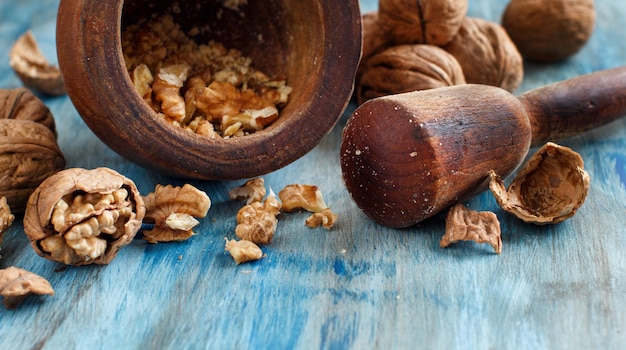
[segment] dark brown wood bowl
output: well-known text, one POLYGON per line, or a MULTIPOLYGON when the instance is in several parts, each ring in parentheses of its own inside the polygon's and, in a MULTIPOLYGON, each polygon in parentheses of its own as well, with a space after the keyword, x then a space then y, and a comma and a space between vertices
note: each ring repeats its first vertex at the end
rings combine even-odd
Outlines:
POLYGON ((62 0, 59 7, 56 38, 59 63, 71 101, 89 128, 115 152, 142 166, 179 177, 214 180, 242 179, 262 175, 286 166, 313 149, 335 125, 348 104, 353 88, 353 82, 361 51, 361 27, 358 0, 335 1, 331 0, 250 0, 236 12, 223 9, 221 1, 179 1, 176 12, 171 10, 171 2, 114 0, 108 1, 62 0), (249 56, 256 67, 269 75, 284 76, 293 91, 278 120, 266 129, 247 136, 227 139, 210 139, 185 131, 161 119, 142 99, 134 88, 125 66, 121 43, 122 29, 143 17, 167 13, 171 14, 183 28, 201 25, 211 27, 210 37, 249 56))

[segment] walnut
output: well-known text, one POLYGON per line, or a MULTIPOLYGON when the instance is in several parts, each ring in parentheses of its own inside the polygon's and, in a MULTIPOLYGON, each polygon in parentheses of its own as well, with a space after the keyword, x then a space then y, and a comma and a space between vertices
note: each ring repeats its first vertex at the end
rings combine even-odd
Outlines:
POLYGON ((357 95, 358 103, 361 104, 370 99, 382 96, 418 90, 423 90, 454 85, 465 84, 464 74, 460 64, 451 54, 436 46, 424 44, 394 46, 372 56, 366 63, 359 81, 357 83, 357 95))
POLYGON ((0 295, 4 297, 4 303, 6 308, 9 309, 13 308, 20 304, 23 299, 29 295, 33 294, 42 295, 54 295, 54 291, 49 282, 45 279, 31 272, 12 266, 4 269, 0 269, 0 295))
POLYGON ((141 64, 133 70, 131 75, 131 79, 135 88, 139 94, 151 107, 155 108, 152 98, 152 91, 153 93, 152 85, 154 81, 154 78, 149 68, 145 64, 141 64))
POLYGON ((15 89, 0 89, 0 119, 23 119, 38 122, 44 125, 50 129, 56 137, 56 128, 54 119, 52 114, 46 105, 36 96, 29 90, 25 88, 17 88, 15 89))
POLYGON ((185 101, 180 91, 188 77, 190 67, 185 64, 168 65, 160 69, 152 85, 152 90, 156 99, 160 103, 161 112, 169 119, 176 122, 181 122, 185 120, 186 116, 186 106, 185 101))
POLYGON ((338 217, 338 215, 332 212, 330 208, 325 208, 322 212, 318 212, 314 213, 305 220, 305 225, 311 228, 315 228, 321 226, 328 230, 330 230, 334 225, 338 217))
POLYGON ((303 209, 314 213, 323 212, 328 207, 324 201, 323 196, 318 186, 302 184, 293 184, 285 186, 278 195, 282 203, 282 209, 287 212, 288 212, 298 209, 303 209))
POLYGON ((585 44, 592 34, 595 22, 594 0, 511 0, 505 10, 502 17, 502 24, 521 53, 523 57, 530 60, 548 62, 559 61, 567 58, 579 51, 585 44))
POLYGON ((234 188, 229 191, 229 196, 231 200, 246 200, 246 204, 250 204, 254 202, 261 202, 266 194, 266 190, 264 186, 264 178, 255 178, 247 181, 242 185, 234 188))
POLYGON ((422 43, 442 46, 449 43, 459 30, 461 23, 467 12, 468 6, 468 0, 379 0, 379 24, 388 35, 390 40, 395 44, 403 44, 422 43))
POLYGON ((151 243, 186 240, 195 233, 191 230, 200 223, 196 218, 204 218, 207 214, 211 206, 211 202, 207 194, 189 184, 185 184, 184 186, 180 187, 157 185, 155 191, 143 197, 146 210, 144 223, 155 224, 151 230, 143 231, 143 238, 151 243))
POLYGON ((22 214, 29 196, 44 179, 64 168, 66 163, 63 155, 57 144, 55 136, 49 128, 40 123, 23 119, 0 119, 0 176, 2 180, 0 184, 0 196, 5 196, 14 214, 22 214))
POLYGON ((119 249, 130 243, 140 228, 145 212, 144 202, 135 185, 131 180, 113 170, 106 168, 87 169, 71 168, 59 172, 45 179, 29 198, 24 217, 24 230, 37 254, 51 260, 69 265, 108 264, 116 255, 119 249))
POLYGON ((264 255, 262 251, 257 244, 247 240, 229 240, 225 238, 226 242, 225 246, 225 250, 229 252, 234 260, 238 264, 250 261, 261 259, 264 255))
POLYGON ((455 57, 461 65, 467 83, 482 84, 500 87, 510 92, 514 92, 521 84, 523 77, 523 60, 521 55, 505 30, 499 24, 478 18, 466 17, 463 21, 458 33, 455 37, 444 49, 455 57))
POLYGON ((8 229, 14 221, 15 217, 11 212, 11 210, 7 202, 6 197, 1 197, 0 200, 0 247, 1 247, 3 236, 8 229))
POLYGON ((461 241, 474 241, 478 243, 487 243, 492 246, 496 254, 500 254, 502 247, 500 224, 495 213, 489 212, 479 212, 469 209, 462 204, 458 204, 451 208, 446 218, 446 231, 440 242, 440 247, 444 248, 454 243, 461 241))
POLYGON ((490 171, 490 189, 500 207, 524 221, 540 225, 559 223, 573 216, 585 201, 590 183, 590 177, 584 169, 584 163, 580 155, 569 148, 548 142, 527 160, 506 190, 503 181, 494 171, 490 171))
POLYGON ((273 237, 276 230, 278 221, 277 216, 280 212, 281 206, 274 194, 270 192, 263 202, 254 202, 243 207, 239 210, 236 217, 237 225, 235 231, 237 237, 243 240, 247 240, 259 244, 271 244, 273 237))
POLYGON ((359 81, 366 63, 371 56, 391 46, 386 34, 379 25, 379 16, 377 11, 365 13, 361 15, 362 29, 362 54, 356 75, 356 81, 359 81))
POLYGON ((40 92, 50 95, 61 95, 66 93, 65 85, 61 74, 59 68, 50 64, 41 51, 33 34, 31 31, 27 31, 15 42, 9 53, 10 65, 18 76, 26 86, 40 92))

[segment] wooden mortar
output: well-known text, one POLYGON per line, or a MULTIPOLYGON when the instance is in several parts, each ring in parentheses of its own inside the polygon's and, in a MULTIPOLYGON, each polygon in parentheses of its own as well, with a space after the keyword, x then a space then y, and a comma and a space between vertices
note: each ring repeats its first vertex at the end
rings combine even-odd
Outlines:
POLYGON ((172 10, 170 2, 140 0, 128 1, 120 0, 108 1, 62 0, 59 7, 56 38, 59 63, 71 100, 84 121, 102 141, 122 156, 145 167, 181 177, 216 180, 249 178, 274 171, 296 160, 312 149, 334 126, 345 109, 352 94, 354 77, 360 56, 361 44, 360 12, 357 0, 336 1, 250 0, 236 11, 225 9, 220 1, 176 1, 177 10, 172 10), (247 136, 228 139, 210 139, 185 131, 162 120, 143 100, 132 85, 122 54, 121 34, 124 27, 135 23, 142 17, 169 13, 184 29, 209 28, 209 38, 241 51, 252 60, 254 66, 269 75, 286 77, 293 91, 278 120, 268 128, 247 136))
POLYGON ((488 172, 492 169, 503 178, 513 173, 524 160, 531 146, 538 146, 547 142, 575 135, 610 122, 626 114, 626 66, 581 76, 535 89, 516 97, 497 87, 478 85, 462 85, 381 97, 367 102, 357 108, 347 123, 343 132, 340 157, 343 177, 348 191, 358 206, 373 220, 386 226, 399 228, 412 226, 486 189, 488 185, 488 172))

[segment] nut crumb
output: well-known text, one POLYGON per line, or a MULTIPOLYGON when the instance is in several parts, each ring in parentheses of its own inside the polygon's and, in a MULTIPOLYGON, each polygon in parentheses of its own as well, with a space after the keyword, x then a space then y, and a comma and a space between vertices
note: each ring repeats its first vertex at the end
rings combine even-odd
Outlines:
POLYGON ((330 208, 325 208, 322 212, 314 213, 306 219, 305 225, 311 228, 315 228, 321 226, 328 230, 332 229, 338 217, 338 215, 332 212, 330 208))
POLYGON ((24 298, 31 294, 44 295, 54 295, 54 291, 49 282, 45 279, 31 272, 12 266, 4 269, 0 269, 0 295, 4 297, 4 303, 6 308, 9 309, 13 308, 20 304, 24 298))
POLYGON ((225 250, 229 252, 234 260, 238 265, 245 262, 256 260, 263 258, 263 253, 259 246, 252 242, 247 240, 229 240, 225 237, 226 242, 225 246, 225 250))
POLYGON ((500 224, 495 214, 491 212, 478 212, 469 209, 462 204, 458 204, 450 209, 446 219, 446 231, 440 242, 440 247, 444 248, 454 243, 461 241, 474 241, 478 243, 487 243, 492 246, 496 254, 500 254, 502 247, 500 224))

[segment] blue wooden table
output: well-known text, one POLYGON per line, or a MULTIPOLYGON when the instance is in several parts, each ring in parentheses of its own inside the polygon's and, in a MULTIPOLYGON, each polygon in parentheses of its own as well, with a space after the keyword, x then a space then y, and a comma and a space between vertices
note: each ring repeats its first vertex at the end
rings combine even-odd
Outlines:
MULTIPOLYGON (((16 221, 4 238, 0 267, 17 266, 46 277, 55 289, 55 296, 27 298, 17 310, 0 310, 0 349, 144 349, 161 348, 254 349, 263 348, 286 349, 440 348, 477 349, 616 349, 626 347, 626 120, 620 120, 589 133, 559 142, 579 152, 591 177, 591 188, 585 204, 573 218, 561 224, 541 227, 525 224, 503 212, 486 192, 465 203, 474 209, 495 211, 502 224, 503 252, 497 256, 489 246, 463 242, 443 250, 438 245, 445 227, 441 216, 403 231, 376 225, 357 209, 342 184, 339 162, 339 146, 342 127, 355 107, 352 103, 334 130, 309 154, 292 164, 263 178, 275 191, 290 183, 319 184, 329 206, 340 216, 332 231, 304 227, 305 213, 281 216, 273 244, 264 247, 266 258, 238 266, 224 250, 224 237, 234 238, 235 214, 241 204, 228 200, 228 190, 244 181, 190 181, 210 195, 213 207, 197 229, 198 235, 184 242, 152 245, 138 239, 123 249, 111 265, 60 268, 59 264, 37 257, 24 234, 20 219, 16 221)), ((626 33, 622 25, 626 12, 624 0, 596 0, 597 24, 591 39, 579 54, 560 64, 525 64, 525 79, 518 92, 597 70, 626 65, 626 33)), ((87 128, 66 96, 44 99, 57 120, 58 141, 70 167, 110 167, 133 179, 143 194, 152 191, 156 183, 182 185, 185 181, 149 171, 129 162, 112 152, 87 128)), ((31 28, 48 58, 55 63, 55 21, 57 0, 0 0, 0 74, 0 88, 15 88, 22 85, 10 68, 6 54, 14 40, 31 28)), ((507 2, 503 0, 470 0, 469 15, 498 22, 507 2)), ((363 12, 377 9, 377 1, 361 0, 363 12)))

